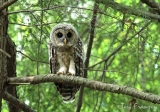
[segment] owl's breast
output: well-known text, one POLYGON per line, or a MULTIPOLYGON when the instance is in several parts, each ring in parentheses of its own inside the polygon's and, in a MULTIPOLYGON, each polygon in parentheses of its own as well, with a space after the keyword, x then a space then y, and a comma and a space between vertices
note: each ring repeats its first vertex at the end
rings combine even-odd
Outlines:
POLYGON ((71 58, 71 55, 65 52, 65 53, 62 54, 62 58, 63 62, 67 64, 68 65, 71 58))
POLYGON ((73 57, 73 54, 72 54, 68 52, 60 52, 59 54, 58 52, 58 57, 60 57, 67 68, 68 69, 69 69, 70 61, 73 57))

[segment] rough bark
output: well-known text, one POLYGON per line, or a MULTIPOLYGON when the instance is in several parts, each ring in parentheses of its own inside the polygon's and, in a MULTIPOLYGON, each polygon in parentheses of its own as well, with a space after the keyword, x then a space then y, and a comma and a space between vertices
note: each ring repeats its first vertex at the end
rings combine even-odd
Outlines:
POLYGON ((125 86, 120 86, 120 85, 104 83, 99 81, 90 80, 85 78, 75 76, 59 75, 51 74, 47 74, 49 75, 41 75, 26 77, 22 77, 8 78, 7 83, 10 84, 16 85, 25 84, 36 84, 48 82, 61 82, 74 85, 79 85, 93 89, 95 89, 101 91, 106 91, 114 93, 122 94, 132 96, 132 97, 148 101, 153 103, 157 103, 160 104, 160 96, 152 94, 153 93, 148 93, 141 91, 137 90, 137 89, 125 86))
MULTIPOLYGON (((10 56, 11 57, 7 57, 7 73, 8 77, 16 77, 16 53, 15 44, 14 44, 9 36, 7 36, 6 39, 6 51, 10 56)), ((8 86, 6 89, 6 91, 12 95, 17 98, 16 87, 12 85, 13 86, 8 86)), ((20 110, 14 106, 9 101, 8 105, 9 109, 10 112, 17 112, 20 110)))
MULTIPOLYGON (((10 5, 16 2, 17 0, 9 0, 9 1, 5 0, 4 1, 6 1, 6 2, 3 2, 3 5, 0 5, 0 11, 1 11, 6 8, 10 5)), ((2 0, 3 1, 3 0, 2 0)))
MULTIPOLYGON (((5 81, 7 76, 10 77, 15 77, 16 75, 16 71, 15 56, 16 58, 15 50, 15 46, 11 39, 10 38, 7 34, 8 22, 7 11, 8 13, 7 7, 16 1, 17 0, 6 1, 8 0, 0 0, 0 109, 1 111, 2 99, 2 95, 4 91, 4 81, 5 81)), ((11 94, 16 97, 16 92, 15 87, 11 86, 9 86, 6 90, 11 94)), ((8 104, 10 112, 18 112, 18 109, 15 107, 10 103, 8 104)))
POLYGON ((151 9, 152 10, 160 15, 160 4, 158 3, 154 0, 141 0, 142 3, 144 3, 150 7, 151 9))
MULTIPOLYGON (((3 89, 4 82, 3 84, 4 78, 7 74, 6 74, 7 72, 6 67, 7 69, 6 65, 7 67, 6 62, 5 47, 5 37, 7 33, 7 23, 6 19, 7 20, 5 15, 7 11, 6 9, 2 11, 0 11, 0 110, 1 112, 2 99, 2 95, 4 88, 3 89)), ((0 5, 1 7, 4 2, 4 0, 0 0, 0 5)))

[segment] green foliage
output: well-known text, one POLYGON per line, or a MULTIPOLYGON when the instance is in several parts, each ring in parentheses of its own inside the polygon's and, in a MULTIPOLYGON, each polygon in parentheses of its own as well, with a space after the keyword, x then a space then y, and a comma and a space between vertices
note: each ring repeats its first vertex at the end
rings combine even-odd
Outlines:
MULTIPOLYGON (((160 51, 160 34, 159 36, 160 28, 158 22, 154 21, 145 28, 143 29, 144 25, 150 21, 146 19, 128 14, 124 14, 101 4, 99 4, 99 12, 97 16, 97 20, 95 32, 95 36, 92 48, 88 71, 88 78, 108 83, 123 85, 136 88, 139 90, 152 93, 159 95, 160 91, 159 76, 160 71, 159 67, 160 63, 159 59, 160 51), (117 48, 122 45, 121 49, 116 51, 115 55, 113 55, 107 61, 103 60, 106 58, 117 49, 117 48), (132 36, 136 33, 142 29, 144 30, 132 38, 132 36), (92 66, 101 61, 103 62, 93 67, 92 66)), ((48 53, 48 49, 47 45, 49 41, 49 34, 53 26, 58 23, 63 22, 72 23, 77 29, 84 43, 86 52, 88 41, 89 31, 94 1, 90 0, 89 1, 85 0, 77 1, 79 0, 64 0, 60 1, 56 0, 48 0, 44 1, 38 0, 33 1, 27 0, 20 0, 9 7, 9 22, 8 33, 17 46, 17 63, 17 76, 24 76, 45 74, 49 74, 48 53), (34 60, 40 60, 38 61, 32 61, 34 60)), ((38 112, 72 112, 76 110, 79 92, 75 101, 70 104, 63 103, 61 97, 57 91, 53 83, 47 83, 38 85, 18 86, 17 89, 18 95, 20 100, 23 101, 38 112)), ((85 88, 84 93, 83 104, 81 110, 83 112, 128 112, 131 106, 132 97, 129 96, 106 92, 102 92, 85 88)), ((157 112, 160 106, 149 102, 136 99, 136 102, 139 107, 132 110, 135 112, 145 112, 143 111, 157 112), (142 107, 146 105, 146 109, 142 107)), ((117 0, 118 3, 139 9, 148 10, 147 6, 143 4, 138 0, 133 1, 131 0, 117 0)), ((2 108, 2 112, 7 112, 5 104, 2 108)))

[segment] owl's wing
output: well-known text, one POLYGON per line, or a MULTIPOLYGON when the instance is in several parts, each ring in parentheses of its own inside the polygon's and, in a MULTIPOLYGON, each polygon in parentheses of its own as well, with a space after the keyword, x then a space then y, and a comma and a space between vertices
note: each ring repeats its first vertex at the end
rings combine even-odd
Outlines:
POLYGON ((57 52, 56 47, 52 46, 51 42, 50 44, 49 42, 49 57, 50 69, 50 73, 56 74, 57 72, 57 71, 59 64, 57 62, 57 52))
POLYGON ((82 77, 84 76, 83 72, 84 66, 84 55, 83 44, 81 40, 79 39, 81 38, 79 38, 77 43, 75 47, 74 48, 74 59, 76 71, 76 74, 74 75, 82 77))

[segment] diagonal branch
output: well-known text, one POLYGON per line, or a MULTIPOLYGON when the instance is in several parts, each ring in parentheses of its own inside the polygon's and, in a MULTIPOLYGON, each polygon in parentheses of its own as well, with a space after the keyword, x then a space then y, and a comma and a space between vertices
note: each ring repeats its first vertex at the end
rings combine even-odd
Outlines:
POLYGON ((5 51, 1 49, 0 48, 0 52, 1 52, 7 56, 7 57, 11 58, 11 55, 9 54, 5 51))
POLYGON ((19 108, 25 112, 36 112, 34 110, 24 103, 17 99, 17 98, 6 92, 5 93, 4 91, 2 96, 4 97, 2 98, 6 100, 16 107, 19 108))
POLYGON ((149 19, 160 20, 160 15, 153 14, 148 12, 137 9, 136 10, 133 6, 133 8, 128 6, 122 5, 113 1, 114 0, 96 0, 97 3, 101 3, 110 7, 114 9, 115 10, 119 11, 123 13, 131 14, 137 16, 149 19))
POLYGON ((153 10, 159 14, 160 14, 160 4, 156 2, 154 1, 156 0, 141 0, 141 2, 145 3, 147 5, 151 8, 153 9, 151 10, 153 10))
POLYGON ((120 50, 121 50, 122 47, 128 42, 132 39, 137 35, 141 33, 141 32, 147 28, 145 27, 149 27, 147 26, 153 21, 150 21, 144 25, 138 32, 133 35, 128 39, 126 41, 125 38, 123 43, 122 41, 122 44, 117 47, 110 55, 101 61, 89 67, 90 68, 96 67, 95 66, 100 64, 105 61, 107 61, 113 56, 120 50))
POLYGON ((38 60, 32 58, 20 51, 15 51, 23 55, 32 61, 43 63, 48 64, 50 63, 44 61, 38 60))
POLYGON ((68 84, 84 86, 89 88, 101 91, 109 91, 107 92, 122 94, 127 95, 140 99, 148 101, 153 103, 157 103, 160 104, 160 96, 152 94, 153 93, 148 93, 137 90, 137 89, 125 86, 121 86, 116 84, 110 84, 97 81, 75 76, 60 75, 52 74, 49 74, 45 75, 39 75, 27 77, 12 77, 14 78, 8 77, 6 84, 12 84, 16 85, 25 84, 36 84, 50 82, 59 82, 68 83, 68 84))
POLYGON ((4 9, 6 8, 17 1, 18 0, 10 0, 6 2, 0 6, 0 12, 4 9))

